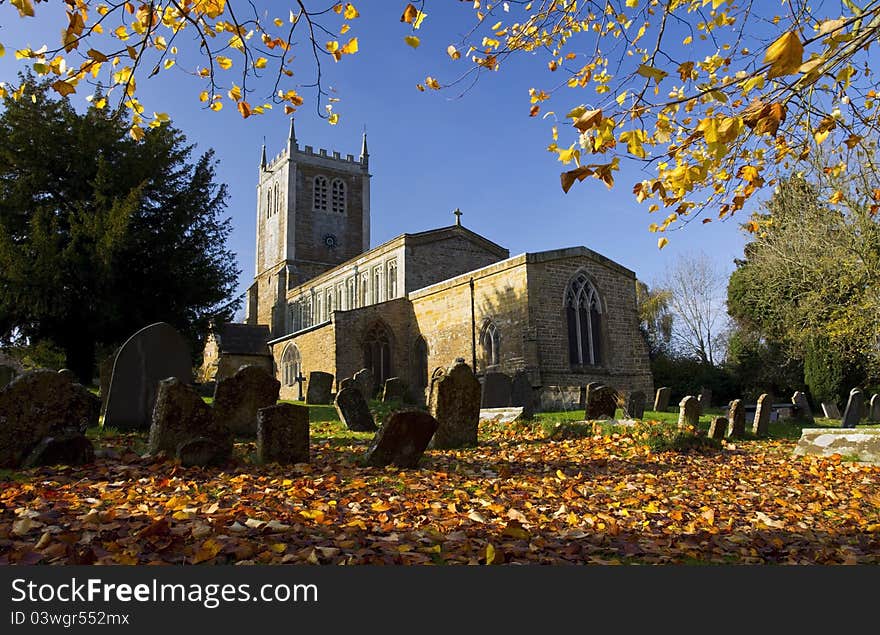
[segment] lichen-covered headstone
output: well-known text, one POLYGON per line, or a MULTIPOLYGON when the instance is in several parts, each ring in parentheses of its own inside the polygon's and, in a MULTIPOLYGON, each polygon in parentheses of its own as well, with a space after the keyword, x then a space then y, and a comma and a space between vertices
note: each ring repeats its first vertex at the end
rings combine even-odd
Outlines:
POLYGON ((863 391, 857 388, 853 388, 850 393, 847 404, 842 419, 841 428, 855 428, 861 418, 864 399, 864 395, 863 391))
MULTIPOLYGON (((428 396, 427 403, 429 412, 433 412, 434 406, 432 401, 436 393, 435 389, 435 385, 446 373, 446 369, 442 367, 437 367, 432 371, 427 392, 428 396)), ((455 363, 459 363, 457 359, 455 363)), ((462 359, 461 363, 464 363, 462 359)))
POLYGON ((306 404, 328 404, 332 403, 332 389, 334 378, 332 374, 320 371, 313 371, 309 374, 306 398, 306 404))
POLYGON ((630 393, 627 402, 627 416, 632 419, 642 419, 644 416, 646 401, 646 396, 644 392, 639 390, 637 390, 630 393))
POLYGON ((337 414, 350 430, 360 432, 372 432, 377 429, 367 402, 356 386, 344 388, 337 393, 334 403, 337 414))
POLYGON ((799 419, 812 423, 814 422, 814 416, 805 393, 801 391, 796 391, 792 396, 791 400, 797 409, 797 415, 799 419))
POLYGON ((535 402, 535 396, 531 381, 525 371, 518 371, 514 376, 511 385, 511 406, 516 407, 522 407, 523 411, 521 417, 524 419, 532 419, 534 414, 535 402))
POLYGON ((307 406, 285 403, 261 409, 258 413, 257 436, 257 457, 259 462, 264 463, 276 462, 282 464, 308 463, 310 459, 309 438, 309 414, 307 406))
POLYGON ((736 399, 731 402, 729 409, 728 417, 730 424, 728 436, 732 438, 744 438, 746 430, 745 407, 741 399, 736 399))
POLYGON ((454 448, 477 444, 477 432, 480 414, 481 386, 470 367, 465 362, 458 362, 443 375, 433 382, 433 391, 431 397, 431 413, 438 423, 438 429, 432 441, 432 447, 441 448, 454 448))
POLYGON ((222 419, 234 435, 256 437, 257 411, 276 404, 279 398, 280 382, 262 367, 251 365, 241 366, 232 376, 220 380, 215 387, 213 404, 215 416, 222 419))
POLYGON ((103 425, 121 430, 146 430, 150 428, 160 381, 173 376, 185 385, 192 382, 192 362, 188 343, 179 332, 167 323, 156 323, 141 329, 124 343, 115 359, 103 425))
POLYGON ((657 388, 654 405, 654 411, 659 412, 665 412, 668 408, 671 395, 671 387, 662 387, 658 389, 657 388))
POLYGON ((359 389, 366 400, 368 401, 374 397, 375 393, 375 386, 371 371, 365 367, 353 375, 353 381, 359 389))
POLYGON ((378 467, 393 465, 404 468, 413 468, 417 466, 432 437, 438 429, 438 421, 426 412, 414 410, 392 412, 385 420, 370 445, 365 455, 365 464, 378 467))
POLYGON ((679 411, 678 426, 680 429, 696 431, 698 425, 700 413, 700 405, 698 399, 693 396, 686 396, 679 402, 679 411))
POLYGON ((594 420, 602 418, 606 418, 613 419, 618 405, 618 394, 612 387, 601 385, 597 387, 589 387, 586 393, 585 416, 585 420, 594 420))
POLYGON ((391 377, 385 380, 382 395, 382 399, 383 403, 404 401, 406 390, 406 388, 401 378, 397 377, 391 377))
POLYGON ((752 433, 756 436, 760 438, 766 437, 768 433, 772 407, 772 395, 765 393, 759 396, 752 427, 752 433))
POLYGON ((512 386, 512 382, 510 377, 504 373, 496 372, 488 372, 483 379, 482 388, 481 407, 485 409, 490 408, 499 408, 511 406, 512 386))
POLYGON ((178 445, 175 454, 181 465, 185 467, 202 466, 222 466, 228 461, 229 455, 228 447, 223 443, 207 437, 198 437, 185 441, 178 445))
POLYGON ((729 422, 727 418, 722 416, 713 417, 708 433, 708 437, 713 439, 720 440, 724 439, 727 435, 728 431, 729 422))
POLYGON ((75 431, 70 431, 51 436, 44 437, 30 453, 24 461, 22 467, 27 469, 39 466, 64 465, 82 465, 94 462, 95 458, 94 448, 90 440, 83 435, 75 431))

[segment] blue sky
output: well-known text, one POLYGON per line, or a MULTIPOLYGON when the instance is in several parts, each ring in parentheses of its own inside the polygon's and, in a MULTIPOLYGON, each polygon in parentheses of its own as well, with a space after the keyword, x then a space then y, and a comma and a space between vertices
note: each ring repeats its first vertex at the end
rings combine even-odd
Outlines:
MULTIPOLYGON (((650 284, 659 278, 678 252, 703 250, 725 271, 733 270, 733 259, 741 256, 745 238, 738 225, 748 219, 742 211, 729 222, 695 223, 669 234, 670 242, 661 252, 647 226, 658 219, 630 194, 633 183, 653 175, 624 162, 613 191, 593 179, 577 184, 565 195, 558 184, 562 164, 546 148, 551 141, 551 119, 529 118, 528 89, 549 87, 552 80, 543 57, 522 57, 503 66, 500 73, 487 73, 462 97, 457 90, 419 93, 414 87, 429 75, 449 81, 465 68, 465 61, 451 62, 445 48, 471 25, 472 11, 467 3, 429 3, 418 50, 405 45, 402 38, 410 32, 398 19, 405 3, 370 0, 357 3, 363 17, 354 21, 351 35, 359 36, 360 52, 337 63, 324 61, 325 81, 342 100, 335 106, 341 122, 333 127, 316 115, 313 92, 301 90, 307 102, 295 113, 298 143, 358 155, 363 127, 368 129, 372 179, 372 238, 374 246, 397 235, 452 224, 454 208, 463 210, 463 224, 510 249, 511 254, 584 245, 621 263, 650 284)), ((281 108, 244 120, 229 105, 217 114, 204 109, 197 96, 203 86, 195 78, 172 69, 138 82, 139 96, 148 111, 165 111, 200 152, 213 147, 219 162, 216 179, 229 185, 228 211, 235 228, 230 242, 243 270, 239 289, 245 290, 254 273, 255 194, 261 145, 265 137, 270 158, 283 150, 289 123, 281 108)), ((14 48, 54 43, 62 23, 19 19, 8 3, 0 7, 0 39, 8 53, 0 61, 0 81, 11 81, 20 67, 12 54, 14 48)), ((558 109, 588 102, 595 93, 564 90, 558 109)), ((308 57, 303 49, 297 81, 307 83, 312 77, 308 57)), ((287 7, 284 2, 268 2, 269 7, 287 7)), ((37 5, 38 15, 49 15, 43 5, 37 5)), ((567 121, 558 122, 562 134, 568 127, 567 121)), ((287 16, 286 8, 271 13, 287 16)))

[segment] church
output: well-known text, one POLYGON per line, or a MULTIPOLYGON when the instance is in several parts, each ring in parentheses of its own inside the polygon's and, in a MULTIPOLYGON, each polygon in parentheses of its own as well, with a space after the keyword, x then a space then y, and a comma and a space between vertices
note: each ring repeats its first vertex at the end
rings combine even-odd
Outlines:
POLYGON ((488 372, 526 373, 544 410, 577 408, 585 385, 596 380, 625 392, 637 390, 654 393, 647 349, 639 330, 634 272, 582 245, 511 256, 507 249, 463 226, 458 209, 451 225, 404 234, 371 248, 370 172, 366 133, 359 157, 298 145, 292 121, 285 150, 268 162, 264 145, 258 177, 255 278, 247 293, 247 316, 244 325, 225 325, 209 336, 205 352, 204 378, 227 376, 242 363, 262 363, 281 381, 281 399, 296 399, 301 395, 297 377, 317 370, 331 373, 338 383, 366 367, 379 387, 389 377, 400 377, 415 401, 423 403, 433 369, 449 367, 461 357, 482 377, 488 372))

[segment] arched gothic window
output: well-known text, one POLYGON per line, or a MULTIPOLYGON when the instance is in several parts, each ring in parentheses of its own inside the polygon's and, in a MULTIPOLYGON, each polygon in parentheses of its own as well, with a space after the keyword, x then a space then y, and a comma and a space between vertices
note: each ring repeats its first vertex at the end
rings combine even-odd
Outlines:
POLYGON ((496 366, 500 364, 500 335, 497 327, 494 321, 490 320, 486 320, 482 327, 479 340, 481 346, 483 367, 486 368, 492 366, 496 366))
POLYGON ((571 281, 566 290, 564 304, 566 313, 568 333, 570 360, 571 364, 580 365, 601 365, 601 303, 597 292, 585 272, 580 272, 571 281))
POLYGON ((280 202, 279 189, 279 185, 277 182, 274 187, 274 209, 273 214, 277 214, 280 210, 281 205, 280 202))
POLYGON ((355 291, 356 283, 356 277, 352 276, 346 280, 346 306, 348 310, 356 308, 356 295, 355 291))
POLYGON ((369 273, 365 271, 366 272, 361 273, 360 279, 359 292, 359 296, 360 302, 359 306, 363 307, 368 304, 368 299, 369 273))
POLYGON ((300 353, 296 345, 290 343, 284 350, 281 361, 282 373, 282 384, 287 387, 294 386, 296 382, 296 377, 300 374, 301 368, 301 358, 300 353))
POLYGON ((396 260, 391 260, 387 266, 387 283, 388 287, 386 300, 394 299, 397 295, 397 264, 396 260))
POLYGON ((328 187, 329 187, 327 178, 321 175, 317 175, 314 179, 313 209, 317 211, 328 211, 328 187))
POLYGON ((337 178, 332 181, 331 196, 331 208, 333 212, 344 214, 346 210, 346 187, 344 181, 337 178))
POLYGON ((373 268, 372 301, 375 305, 383 300, 380 295, 382 284, 382 266, 378 266, 373 268))
POLYGON ((272 204, 272 189, 270 186, 267 192, 266 209, 266 215, 267 219, 271 214, 272 204))
POLYGON ((364 338, 363 348, 364 354, 364 367, 370 370, 374 379, 375 385, 380 386, 384 385, 385 380, 392 376, 391 347, 391 339, 387 327, 381 322, 376 322, 367 332, 364 338))

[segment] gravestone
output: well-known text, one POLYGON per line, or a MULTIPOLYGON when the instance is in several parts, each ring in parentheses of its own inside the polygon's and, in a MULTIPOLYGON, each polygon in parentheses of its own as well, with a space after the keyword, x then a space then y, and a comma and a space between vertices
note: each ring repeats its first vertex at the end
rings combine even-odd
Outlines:
POLYGON ((506 408, 481 409, 479 415, 479 419, 481 423, 491 423, 497 425, 507 425, 521 418, 523 414, 523 407, 508 407, 506 408))
POLYGON ((226 445, 214 439, 203 437, 197 437, 183 442, 178 445, 175 455, 183 467, 205 466, 222 466, 228 461, 230 452, 226 445))
POLYGON ((864 394, 858 387, 851 390, 841 423, 841 428, 855 428, 861 419, 864 398, 864 394))
POLYGON ((308 463, 310 459, 309 440, 309 414, 307 406, 283 403, 258 410, 257 421, 257 457, 260 463, 277 462, 283 464, 308 463))
POLYGON ((793 452, 795 456, 809 455, 830 457, 834 455, 850 457, 854 457, 863 462, 880 465, 880 430, 867 428, 854 429, 832 428, 804 428, 801 432, 801 437, 793 452))
POLYGON ((27 469, 39 466, 64 465, 81 465, 93 463, 95 459, 94 448, 90 440, 83 435, 75 431, 71 431, 43 438, 24 460, 22 467, 27 469))
POLYGON ((671 387, 660 387, 656 392, 654 406, 654 411, 659 412, 665 412, 668 408, 671 395, 671 387))
MULTIPOLYGON (((215 417, 211 409, 192 386, 183 383, 174 377, 159 381, 159 388, 149 435, 148 453, 154 455, 164 451, 168 456, 179 457, 178 449, 197 439, 204 439, 212 442, 215 450, 214 455, 205 457, 203 453, 201 458, 206 458, 204 465, 226 462, 231 454, 233 442, 231 431, 223 420, 215 417)), ((207 443, 201 443, 196 447, 191 447, 186 458, 192 458, 207 447, 207 443)))
POLYGON ((614 418, 618 403, 617 404, 618 397, 617 392, 609 386, 600 385, 596 387, 588 387, 586 395, 587 401, 585 407, 585 420, 594 420, 602 418, 614 418))
POLYGON ((752 428, 752 433, 756 436, 760 438, 766 437, 769 431, 769 426, 771 415, 773 398, 771 394, 764 393, 759 396, 753 421, 752 428))
POLYGON ((831 419, 840 419, 841 417, 840 411, 835 403, 830 403, 822 402, 821 406, 825 417, 831 419))
POLYGON ((256 437, 257 419, 257 412, 262 408, 277 404, 281 383, 262 367, 251 365, 246 365, 239 368, 232 376, 222 379, 216 384, 213 403, 214 415, 227 425, 234 435, 250 437, 256 437))
POLYGON ((406 390, 405 386, 401 378, 397 377, 392 377, 385 380, 382 396, 383 403, 386 403, 394 401, 400 402, 404 401, 406 390))
POLYGON ((365 368, 359 371, 353 376, 353 380, 366 400, 372 399, 375 393, 374 381, 370 370, 365 368))
POLYGON ((10 366, 6 365, 0 365, 0 389, 1 389, 11 382, 17 375, 16 369, 10 366))
POLYGON ((75 373, 71 369, 63 368, 58 371, 58 374, 72 382, 76 383, 78 380, 75 373))
POLYGON ((804 392, 800 391, 796 391, 792 396, 791 401, 797 408, 799 418, 805 421, 812 423, 814 422, 814 417, 807 398, 804 392))
POLYGON ((712 393, 711 389, 706 387, 702 387, 698 396, 698 400, 700 404, 702 411, 706 411, 707 409, 711 407, 712 393))
POLYGON ((508 375, 498 372, 490 372, 485 375, 483 380, 482 389, 481 408, 502 408, 511 406, 512 388, 512 380, 508 375))
POLYGON ((358 388, 353 385, 340 390, 337 394, 334 403, 336 411, 340 419, 350 430, 360 432, 372 432, 377 429, 367 402, 358 388))
POLYGON ((376 434, 365 454, 365 461, 367 465, 382 467, 392 464, 403 468, 413 468, 417 466, 432 437, 438 429, 439 422, 427 412, 415 410, 391 412, 376 434))
POLYGON ((603 386, 602 382, 590 382, 582 388, 581 393, 581 397, 579 405, 580 408, 586 408, 586 404, 589 403, 591 390, 593 391, 603 386))
POLYGON ((729 409, 728 417, 730 424, 728 431, 728 436, 732 438, 741 438, 745 436, 746 428, 745 411, 745 407, 741 399, 736 399, 731 402, 729 409))
POLYGON ((708 437, 713 439, 720 440, 724 439, 727 436, 729 423, 727 417, 718 416, 713 418, 708 433, 708 437))
POLYGON ((521 370, 514 375, 511 385, 511 407, 523 407, 521 418, 525 419, 532 419, 534 415, 535 397, 533 388, 530 380, 526 372, 521 370))
POLYGON ((103 425, 121 430, 149 430, 160 381, 173 376, 182 383, 189 384, 192 380, 192 362, 187 341, 168 323, 156 323, 142 329, 129 338, 120 349, 115 359, 103 425))
POLYGON ((880 422, 880 395, 874 394, 870 401, 869 420, 873 422, 880 422))
POLYGON ((84 387, 50 370, 41 370, 24 373, 0 390, 0 468, 18 468, 33 449, 46 437, 56 437, 70 432, 82 436, 87 428, 97 426, 100 408, 100 400, 84 387))
POLYGON ((698 425, 700 413, 700 405, 698 399, 693 396, 686 396, 679 402, 679 410, 678 427, 681 429, 691 429, 696 431, 698 425))
POLYGON ((357 387, 352 378, 346 378, 339 382, 337 393, 350 387, 357 387))
POLYGON ((332 374, 320 371, 312 371, 309 375, 306 398, 306 404, 328 404, 332 403, 332 389, 334 378, 332 374))
POLYGON ((453 448, 477 444, 477 433, 480 414, 481 386, 470 367, 462 361, 457 363, 434 382, 431 398, 431 413, 438 423, 438 428, 431 443, 433 448, 453 448))
POLYGON ((637 390, 630 393, 627 403, 627 416, 632 419, 643 419, 645 410, 646 400, 645 392, 637 390))
MULTIPOLYGON (((435 394, 435 385, 446 373, 446 369, 441 367, 436 367, 432 372, 429 382, 427 403, 429 412, 433 412, 433 408, 434 408, 432 400, 435 394)), ((459 359, 464 363, 463 359, 459 358, 455 361, 459 364, 459 359)))
POLYGON ((108 399, 114 363, 116 357, 116 353, 108 356, 101 361, 99 365, 99 396, 101 400, 101 413, 105 412, 108 399))

